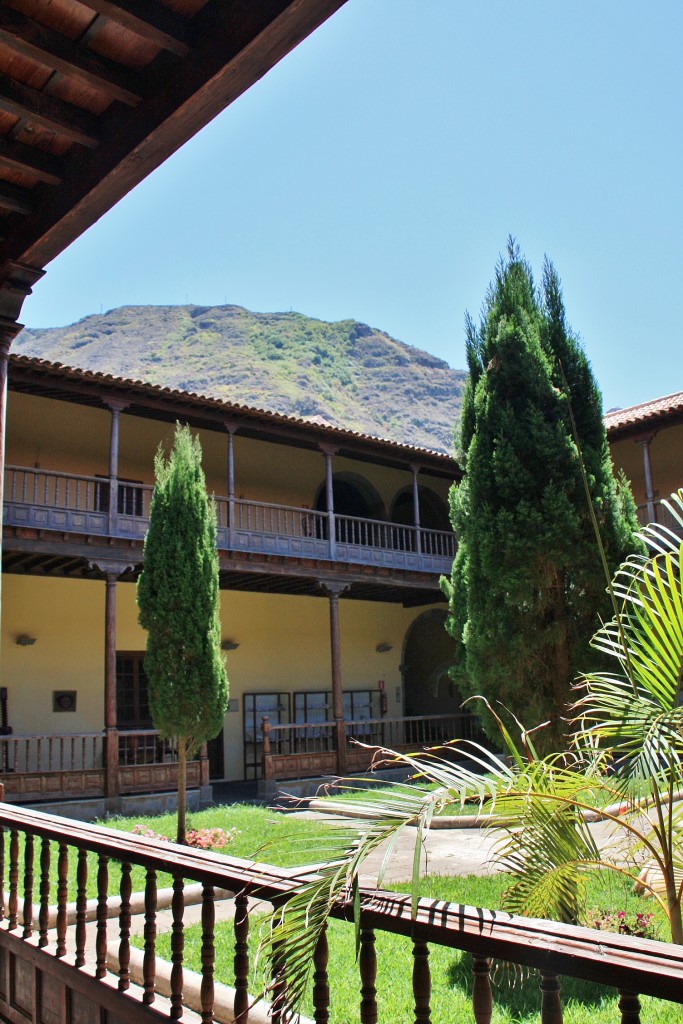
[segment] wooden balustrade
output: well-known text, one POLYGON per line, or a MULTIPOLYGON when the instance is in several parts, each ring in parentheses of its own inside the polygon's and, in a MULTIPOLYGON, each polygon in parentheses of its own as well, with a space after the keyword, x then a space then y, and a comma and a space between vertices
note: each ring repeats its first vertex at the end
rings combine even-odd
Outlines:
MULTIPOLYGON (((336 537, 330 539, 328 514, 313 509, 220 496, 216 498, 219 547, 253 552, 329 558, 409 569, 444 571, 454 556, 455 543, 452 532, 425 529, 382 521, 339 515, 335 516, 336 537)), ((151 485, 118 481, 117 513, 110 519, 109 479, 8 465, 5 472, 4 506, 6 524, 14 526, 27 526, 100 535, 142 539, 147 525, 152 492, 151 485)))
MULTIPOLYGON (((183 1018, 185 894, 187 881, 200 883, 201 923, 200 1015, 207 1024, 213 1020, 215 981, 232 986, 234 1021, 245 1024, 253 995, 247 987, 252 965, 249 944, 249 898, 255 897, 278 904, 302 882, 312 882, 316 876, 178 846, 0 804, 0 889, 9 891, 7 911, 0 925, 0 1014, 15 1021, 17 1005, 25 1010, 22 1020, 42 1020, 34 993, 53 1006, 71 1005, 70 999, 86 1000, 92 1009, 81 1016, 95 1020, 101 1007, 115 1018, 132 1022, 183 1018), (172 876, 170 1002, 161 1005, 157 990, 157 879, 161 871, 172 876), (234 891, 234 960, 216 963, 215 889, 234 891), (133 903, 132 883, 135 871, 143 886, 144 947, 141 984, 133 983, 131 948, 133 903), (90 872, 96 880, 95 949, 87 943, 89 907, 86 900, 90 872), (39 849, 38 943, 33 936, 34 859, 39 849), (107 951, 117 936, 116 983, 112 986, 107 951), (118 893, 114 895, 112 863, 120 874, 118 893), (75 924, 69 924, 73 912, 68 901, 75 893, 75 924), (49 906, 50 894, 56 892, 57 908, 49 906), (51 845, 56 844, 57 858, 48 856, 51 845)), ((542 1024, 561 1024, 560 975, 575 977, 618 990, 622 1024, 639 1024, 640 995, 653 995, 679 1003, 683 1001, 683 949, 679 946, 420 898, 413 916, 410 896, 362 889, 357 1017, 361 1024, 376 1024, 378 995, 377 932, 388 932, 405 937, 406 954, 413 957, 413 1005, 407 1009, 420 1024, 431 1022, 429 953, 435 945, 466 951, 473 959, 472 1005, 475 1024, 490 1024, 494 1000, 490 976, 494 958, 538 972, 542 1024)), ((331 1016, 328 937, 323 932, 313 955, 312 994, 316 1022, 326 1024, 331 1016)), ((337 904, 332 914, 353 928, 351 902, 337 904)), ((281 999, 286 988, 286 963, 282 962, 272 996, 281 999)), ((347 1006, 351 993, 342 994, 347 1006)), ((525 984, 537 984, 528 975, 525 984)))
MULTIPOLYGON (((372 748, 383 747, 402 752, 437 746, 457 738, 487 743, 477 716, 466 711, 450 715, 438 715, 373 718, 346 721, 348 771, 365 771, 370 765, 374 752, 372 748)), ((282 780, 335 773, 335 722, 272 723, 265 717, 261 723, 264 736, 262 769, 264 778, 282 780)))

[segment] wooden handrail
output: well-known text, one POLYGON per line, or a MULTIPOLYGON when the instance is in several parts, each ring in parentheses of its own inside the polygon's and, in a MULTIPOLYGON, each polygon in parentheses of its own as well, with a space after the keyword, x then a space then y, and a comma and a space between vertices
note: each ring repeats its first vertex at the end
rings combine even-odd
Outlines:
MULTIPOLYGON (((107 865, 111 860, 123 864, 119 921, 121 966, 129 956, 131 864, 147 868, 145 902, 151 946, 145 977, 146 989, 154 999, 154 944, 156 912, 156 871, 168 872, 174 877, 173 896, 174 936, 182 933, 184 878, 202 883, 207 971, 213 977, 213 887, 238 892, 240 941, 245 950, 243 923, 249 895, 279 903, 303 884, 315 882, 320 877, 309 869, 283 869, 263 864, 64 819, 44 813, 0 804, 0 827, 11 835, 9 847, 2 836, 3 857, 0 882, 8 896, 8 913, 0 928, 0 944, 10 945, 17 956, 21 939, 28 940, 27 958, 34 963, 36 955, 33 923, 34 887, 40 880, 39 945, 45 957, 58 957, 62 973, 70 967, 66 954, 68 847, 79 850, 76 910, 76 958, 71 971, 88 971, 84 964, 87 864, 84 851, 98 855, 98 958, 95 978, 104 979, 106 973, 107 865), (50 870, 58 872, 57 942, 50 947, 47 931, 50 870), (58 842, 60 856, 44 859, 46 844, 35 839, 58 842), (17 837, 27 836, 22 856, 17 837), (34 859, 40 852, 40 862, 34 878, 34 859), (22 934, 19 929, 21 905, 24 909, 22 934)), ((673 944, 522 917, 496 911, 421 898, 413 917, 410 896, 364 888, 361 892, 361 942, 366 945, 359 961, 367 1006, 374 1001, 374 929, 406 936, 422 961, 418 974, 427 972, 421 991, 424 1019, 428 1019, 428 943, 471 952, 479 973, 476 1006, 486 1004, 487 960, 492 957, 539 970, 550 1002, 557 993, 556 975, 565 975, 616 987, 622 993, 651 995, 678 1002, 683 1001, 683 948, 673 944)), ((353 917, 349 900, 336 904, 332 916, 347 921, 353 917)), ((182 969, 182 941, 173 945, 173 964, 182 969)), ((126 993, 129 983, 124 967, 119 970, 119 992, 126 993)), ((248 971, 242 963, 240 979, 240 997, 248 971)), ((316 962, 324 966, 327 955, 323 952, 316 962)), ((181 988, 175 988, 175 998, 179 1005, 181 988)))

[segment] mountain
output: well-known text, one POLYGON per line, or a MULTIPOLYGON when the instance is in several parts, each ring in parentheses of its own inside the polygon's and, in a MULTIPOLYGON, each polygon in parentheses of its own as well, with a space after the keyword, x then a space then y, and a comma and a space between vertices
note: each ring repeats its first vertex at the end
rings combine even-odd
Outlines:
POLYGON ((91 315, 68 327, 22 330, 13 347, 19 353, 86 369, 100 371, 318 421, 409 444, 450 452, 453 424, 458 415, 465 373, 451 369, 445 361, 393 338, 383 332, 352 320, 329 323, 295 313, 255 313, 234 305, 210 307, 186 306, 125 306, 100 315, 91 315))

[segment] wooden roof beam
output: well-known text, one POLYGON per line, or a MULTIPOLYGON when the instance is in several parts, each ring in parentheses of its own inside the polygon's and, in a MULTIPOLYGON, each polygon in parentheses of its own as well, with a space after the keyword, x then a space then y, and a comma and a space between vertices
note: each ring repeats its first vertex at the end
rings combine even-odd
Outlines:
POLYGON ((31 175, 39 181, 52 185, 59 185, 62 181, 60 161, 51 154, 5 137, 0 141, 0 166, 13 171, 31 175))
POLYGON ((187 22, 153 0, 126 0, 125 5, 114 0, 80 0, 84 5, 150 42, 181 57, 187 56, 190 49, 187 30, 187 22))
POLYGON ((0 42, 12 50, 70 78, 76 78, 110 97, 129 106, 136 106, 141 100, 140 89, 135 87, 135 76, 66 37, 14 11, 4 8, 0 12, 0 42))
POLYGON ((94 149, 99 145, 96 129, 97 119, 89 113, 62 101, 48 94, 10 80, 5 75, 0 82, 0 110, 10 114, 79 144, 94 149))
POLYGON ((25 215, 25 216, 31 213, 34 207, 31 195, 31 190, 25 189, 8 182, 0 181, 0 209, 10 212, 25 215))

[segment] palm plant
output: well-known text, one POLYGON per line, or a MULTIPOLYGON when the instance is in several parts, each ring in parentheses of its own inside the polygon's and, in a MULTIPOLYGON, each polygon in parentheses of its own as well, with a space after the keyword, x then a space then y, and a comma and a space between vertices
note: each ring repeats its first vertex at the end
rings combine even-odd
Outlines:
MULTIPOLYGON (((276 912, 261 948, 271 967, 287 963, 288 1004, 295 1007, 306 986, 318 938, 336 902, 345 898, 359 908, 358 872, 364 858, 388 840, 379 877, 379 885, 397 839, 409 824, 414 824, 413 901, 416 905, 423 838, 435 814, 472 800, 514 824, 501 830, 495 857, 512 874, 505 901, 511 911, 572 922, 585 920, 586 875, 599 867, 636 879, 644 861, 654 865, 663 879, 664 895, 647 878, 640 883, 653 894, 668 918, 672 941, 683 944, 681 908, 683 884, 675 874, 683 869, 683 809, 676 803, 683 780, 683 707, 679 704, 683 675, 683 544, 677 534, 663 525, 651 524, 641 534, 651 554, 631 556, 619 569, 611 585, 615 615, 594 637, 593 648, 617 665, 615 670, 585 674, 577 683, 578 698, 571 709, 573 736, 570 750, 539 758, 533 730, 526 732, 512 715, 521 738, 514 739, 501 714, 484 702, 498 723, 505 759, 470 741, 455 741, 448 752, 434 750, 412 755, 381 750, 382 759, 411 768, 415 779, 362 805, 363 819, 335 818, 317 875, 276 912), (590 824, 599 818, 603 822, 600 842, 590 824)), ((683 489, 663 504, 683 534, 683 489)))

